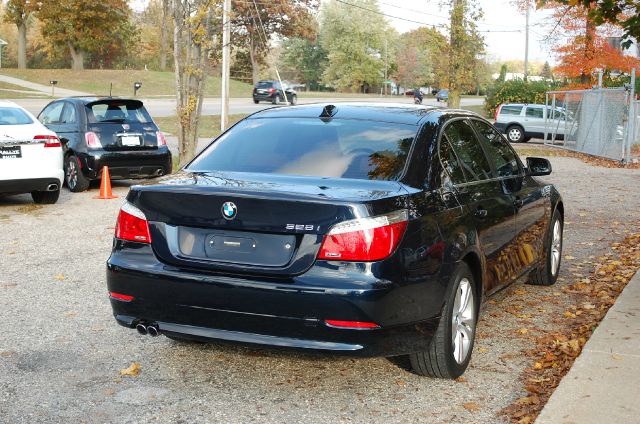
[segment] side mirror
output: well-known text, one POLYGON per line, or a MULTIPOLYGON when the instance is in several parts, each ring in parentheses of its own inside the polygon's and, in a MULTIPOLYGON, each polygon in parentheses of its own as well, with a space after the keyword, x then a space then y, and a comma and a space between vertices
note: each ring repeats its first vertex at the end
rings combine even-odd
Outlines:
POLYGON ((551 164, 548 159, 535 157, 529 157, 526 159, 527 165, 527 175, 532 176, 542 176, 551 174, 552 170, 551 164))

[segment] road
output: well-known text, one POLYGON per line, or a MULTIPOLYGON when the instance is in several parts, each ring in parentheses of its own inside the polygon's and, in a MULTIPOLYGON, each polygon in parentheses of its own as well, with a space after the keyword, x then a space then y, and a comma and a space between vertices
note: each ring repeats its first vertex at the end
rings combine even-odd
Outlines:
MULTIPOLYGON (((298 104, 321 103, 354 102, 412 103, 412 98, 407 96, 369 97, 356 97, 352 98, 342 97, 335 98, 327 97, 318 98, 316 97, 306 98, 302 95, 298 100, 298 104)), ((171 116, 175 115, 175 99, 171 98, 141 98, 150 114, 154 117, 158 117, 171 116)), ((249 114, 267 108, 272 107, 272 104, 266 103, 254 104, 250 98, 230 98, 230 114, 249 114)), ((14 101, 34 114, 37 115, 51 99, 16 99, 14 101)), ((206 98, 203 107, 203 115, 216 115, 220 114, 220 98, 206 98)), ((483 105, 484 98, 462 98, 462 106, 483 105)), ((438 105, 435 99, 429 98, 422 103, 426 105, 438 105)), ((441 106, 445 103, 439 103, 441 106)))

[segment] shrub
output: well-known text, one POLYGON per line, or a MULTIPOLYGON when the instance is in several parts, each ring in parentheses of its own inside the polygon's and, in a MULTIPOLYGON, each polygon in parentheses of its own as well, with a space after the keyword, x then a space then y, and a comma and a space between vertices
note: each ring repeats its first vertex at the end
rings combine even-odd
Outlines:
POLYGON ((489 91, 485 103, 485 109, 490 116, 494 116, 496 110, 499 105, 505 103, 515 103, 544 104, 546 91, 551 89, 548 83, 540 81, 532 82, 516 79, 503 82, 496 81, 489 91))

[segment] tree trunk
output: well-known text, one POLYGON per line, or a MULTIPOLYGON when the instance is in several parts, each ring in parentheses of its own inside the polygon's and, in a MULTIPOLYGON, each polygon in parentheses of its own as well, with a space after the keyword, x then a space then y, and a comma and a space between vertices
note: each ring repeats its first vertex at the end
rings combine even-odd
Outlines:
POLYGON ((27 33, 26 19, 24 20, 17 26, 18 30, 18 69, 26 69, 26 62, 27 64, 26 55, 27 33))
MULTIPOLYGON (((588 15, 585 18, 585 63, 591 64, 595 54, 594 49, 594 41, 596 29, 595 23, 592 20, 588 15)), ((591 81, 591 73, 594 69, 583 69, 580 76, 580 82, 583 84, 589 84, 591 81)))
POLYGON ((250 44, 249 48, 250 58, 252 66, 252 77, 254 86, 260 79, 260 66, 257 58, 258 54, 257 44, 254 39, 254 34, 253 31, 250 35, 250 44))
POLYGON ((461 90, 460 83, 460 74, 464 64, 461 62, 465 60, 463 51, 464 35, 464 28, 463 24, 464 12, 464 0, 453 0, 451 15, 450 45, 449 81, 449 92, 447 104, 448 108, 460 108, 460 102, 461 90))
POLYGON ((73 45, 69 43, 68 45, 69 47, 70 53, 72 60, 72 69, 76 71, 84 69, 84 58, 85 52, 80 49, 76 49, 73 45))
POLYGON ((160 71, 166 71, 167 55, 167 43, 168 27, 167 29, 168 22, 169 4, 169 0, 162 0, 162 18, 161 27, 160 50, 160 71))

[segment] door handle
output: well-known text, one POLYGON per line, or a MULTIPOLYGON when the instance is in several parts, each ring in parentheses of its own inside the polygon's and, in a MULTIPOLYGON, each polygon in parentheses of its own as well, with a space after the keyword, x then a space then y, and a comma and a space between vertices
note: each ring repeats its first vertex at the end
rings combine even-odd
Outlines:
POLYGON ((473 215, 479 218, 483 218, 487 217, 488 213, 488 211, 479 206, 475 211, 473 215))

